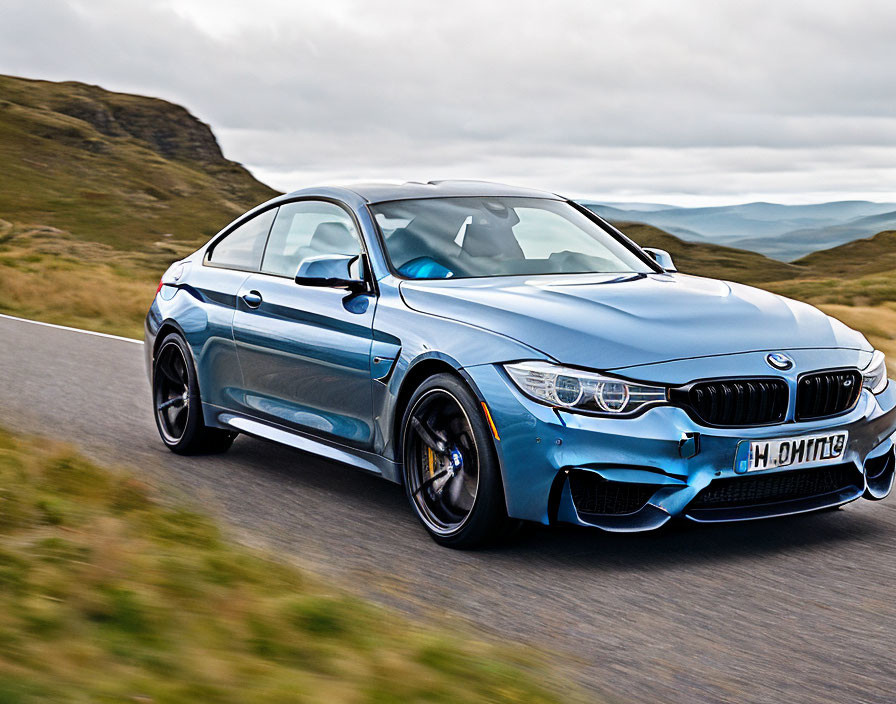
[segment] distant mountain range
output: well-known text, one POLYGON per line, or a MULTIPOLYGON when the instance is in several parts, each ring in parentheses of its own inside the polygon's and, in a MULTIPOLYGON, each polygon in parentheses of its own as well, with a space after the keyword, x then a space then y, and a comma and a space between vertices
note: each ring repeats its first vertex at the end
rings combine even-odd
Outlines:
POLYGON ((653 225, 691 242, 707 242, 754 251, 786 262, 798 259, 815 251, 833 247, 887 230, 896 230, 896 203, 880 203, 865 201, 843 201, 806 205, 786 205, 760 202, 719 207, 688 208, 648 203, 603 203, 583 201, 583 205, 610 221, 653 225))

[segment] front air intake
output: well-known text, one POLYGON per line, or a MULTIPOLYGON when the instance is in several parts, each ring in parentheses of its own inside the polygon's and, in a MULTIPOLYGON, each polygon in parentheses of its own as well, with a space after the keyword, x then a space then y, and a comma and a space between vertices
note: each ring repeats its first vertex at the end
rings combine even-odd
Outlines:
POLYGON ((569 474, 569 487, 576 510, 581 514, 600 515, 620 515, 634 513, 643 507, 657 490, 657 486, 624 482, 609 481, 593 472, 581 470, 572 470, 569 474))
POLYGON ((808 420, 821 419, 842 414, 852 409, 857 403, 862 387, 862 376, 857 370, 835 370, 808 374, 800 377, 797 387, 796 420, 808 420))
POLYGON ((696 382, 670 391, 670 401, 681 406, 699 423, 719 427, 741 427, 769 425, 784 422, 787 412, 789 392, 787 383, 781 378, 768 377, 762 378, 709 380, 696 382))
POLYGON ((687 509, 709 509, 745 507, 805 499, 838 492, 850 487, 861 488, 862 478, 852 462, 836 465, 726 478, 714 480, 696 496, 687 509))

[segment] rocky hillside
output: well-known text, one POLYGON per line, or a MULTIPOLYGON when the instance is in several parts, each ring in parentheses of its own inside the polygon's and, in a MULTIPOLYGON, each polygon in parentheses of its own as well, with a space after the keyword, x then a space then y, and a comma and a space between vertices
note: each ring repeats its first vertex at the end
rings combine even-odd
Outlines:
POLYGON ((78 82, 47 82, 0 75, 0 217, 8 222, 56 227, 78 238, 108 244, 120 249, 142 249, 163 237, 183 242, 197 242, 211 235, 240 212, 276 194, 239 164, 225 158, 210 128, 182 107, 159 99, 116 93, 78 82))

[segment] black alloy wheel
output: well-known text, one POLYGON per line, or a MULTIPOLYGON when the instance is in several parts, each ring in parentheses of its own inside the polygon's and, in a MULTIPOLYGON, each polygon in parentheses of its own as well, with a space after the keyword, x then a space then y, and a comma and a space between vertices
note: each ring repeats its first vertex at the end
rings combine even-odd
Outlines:
POLYGON ((463 548, 478 547, 504 536, 520 522, 507 519, 503 488, 492 433, 478 402, 462 381, 450 374, 438 374, 422 384, 411 397, 404 417, 402 437, 404 478, 407 495, 418 517, 436 542, 450 547, 463 548))
POLYGON ((173 452, 180 454, 216 453, 226 451, 232 443, 237 433, 206 426, 203 420, 198 384, 190 353, 186 343, 180 335, 173 333, 163 339, 156 353, 153 370, 153 398, 156 424, 163 442, 173 452))

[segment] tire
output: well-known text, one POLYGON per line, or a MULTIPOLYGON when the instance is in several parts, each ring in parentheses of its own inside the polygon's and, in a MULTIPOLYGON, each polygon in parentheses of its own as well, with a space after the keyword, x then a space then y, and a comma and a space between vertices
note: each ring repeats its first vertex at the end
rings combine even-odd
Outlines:
POLYGON ((205 426, 196 372, 188 346, 179 334, 171 333, 164 338, 158 348, 153 365, 153 396, 154 416, 161 439, 172 452, 183 455, 212 454, 224 452, 232 445, 237 433, 205 426))
POLYGON ((427 379, 411 396, 402 420, 401 441, 405 490, 412 508, 434 541, 441 545, 457 549, 472 549, 495 543, 515 533, 521 522, 508 519, 499 465, 492 434, 477 400, 463 382, 451 374, 442 373, 427 379))

